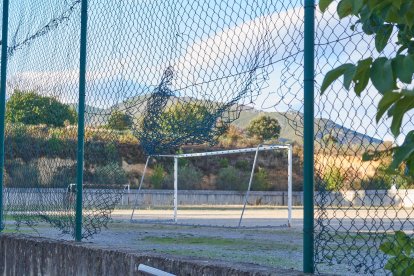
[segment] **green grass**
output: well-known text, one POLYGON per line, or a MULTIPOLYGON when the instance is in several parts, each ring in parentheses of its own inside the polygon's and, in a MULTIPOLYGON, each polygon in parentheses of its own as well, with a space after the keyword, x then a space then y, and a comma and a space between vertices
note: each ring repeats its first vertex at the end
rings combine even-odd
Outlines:
POLYGON ((266 251, 269 250, 269 251, 281 249, 282 250, 299 250, 301 246, 293 244, 289 244, 277 242, 270 241, 250 240, 235 238, 235 239, 228 238, 214 237, 208 236, 198 237, 186 235, 181 235, 174 237, 160 237, 156 236, 143 238, 145 241, 158 244, 167 245, 192 245, 210 247, 220 247, 228 249, 232 248, 235 249, 250 249, 266 251))

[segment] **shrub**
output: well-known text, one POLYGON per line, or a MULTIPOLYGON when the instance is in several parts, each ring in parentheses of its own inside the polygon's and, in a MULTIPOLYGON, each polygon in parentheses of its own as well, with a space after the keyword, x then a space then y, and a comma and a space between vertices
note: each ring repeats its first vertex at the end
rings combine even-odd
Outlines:
POLYGON ((227 130, 223 135, 219 137, 219 144, 224 147, 233 147, 237 146, 239 141, 243 139, 244 137, 243 131, 239 128, 233 125, 230 125, 227 129, 227 130))
POLYGON ((157 189, 161 189, 165 178, 165 174, 164 167, 160 164, 156 164, 154 167, 152 175, 149 178, 152 188, 157 189))
POLYGON ((223 158, 219 159, 219 166, 222 168, 227 168, 229 165, 229 160, 226 158, 223 158))
POLYGON ((121 166, 120 166, 116 163, 112 163, 105 165, 96 167, 94 171, 92 171, 89 175, 89 177, 84 177, 90 179, 85 179, 85 181, 95 184, 104 184, 111 185, 126 184, 128 181, 127 175, 121 166))
POLYGON ((76 183, 76 165, 72 165, 74 166, 63 166, 58 168, 54 174, 52 178, 48 184, 49 187, 68 187, 69 184, 76 183))
POLYGON ((6 165, 6 170, 10 180, 10 187, 38 187, 40 183, 39 178, 39 171, 37 167, 33 164, 29 164, 22 162, 17 161, 13 161, 6 165))
POLYGON ((248 184, 249 178, 249 173, 245 172, 243 172, 232 166, 231 166, 224 168, 220 169, 220 170, 217 176, 216 185, 217 189, 222 190, 234 190, 241 191, 246 189, 248 184))
POLYGON ((240 170, 245 171, 246 171, 250 170, 249 163, 247 160, 237 160, 235 164, 235 167, 240 170))
POLYGON ((264 191, 269 190, 270 186, 269 185, 268 179, 268 175, 265 169, 260 167, 259 168, 257 172, 255 172, 251 189, 253 190, 260 191, 264 191))
POLYGON ((133 118, 129 115, 122 112, 118 110, 113 110, 115 111, 112 111, 108 120, 108 122, 107 127, 110 129, 119 130, 121 131, 126 130, 131 128, 133 124, 133 118))
POLYGON ((323 176, 322 181, 322 185, 325 190, 330 191, 339 191, 344 185, 345 177, 339 168, 333 167, 328 170, 327 170, 323 176))
MULTIPOLYGON (((178 174, 178 189, 183 190, 185 190, 200 189, 203 175, 198 169, 191 165, 187 165, 189 166, 179 167, 178 174)), ((164 184, 163 188, 167 188, 169 189, 173 188, 174 179, 174 175, 173 172, 167 176, 164 182, 164 184)))

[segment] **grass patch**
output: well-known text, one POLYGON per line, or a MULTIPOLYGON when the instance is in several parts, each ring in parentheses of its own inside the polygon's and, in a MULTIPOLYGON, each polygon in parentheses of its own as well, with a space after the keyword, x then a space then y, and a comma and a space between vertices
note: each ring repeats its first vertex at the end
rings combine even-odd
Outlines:
POLYGON ((211 247, 218 248, 230 249, 239 250, 271 251, 278 250, 289 250, 294 251, 302 249, 300 245, 287 243, 282 243, 274 241, 258 240, 250 240, 237 238, 237 239, 226 238, 206 236, 197 237, 193 236, 183 235, 172 237, 155 237, 153 236, 144 238, 143 240, 152 243, 163 245, 179 245, 192 246, 190 245, 201 246, 207 248, 211 247))

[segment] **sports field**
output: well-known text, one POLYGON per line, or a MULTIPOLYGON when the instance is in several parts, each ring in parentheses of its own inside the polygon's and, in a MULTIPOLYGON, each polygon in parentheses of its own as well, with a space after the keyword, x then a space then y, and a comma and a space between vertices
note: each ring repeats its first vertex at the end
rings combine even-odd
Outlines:
MULTIPOLYGON (((177 224, 171 221, 173 213, 173 209, 139 209, 135 211, 134 220, 130 221, 132 210, 115 210, 112 215, 112 219, 107 228, 87 241, 97 246, 109 246, 115 249, 133 251, 147 251, 174 255, 206 258, 234 262, 242 262, 302 270, 302 233, 303 213, 301 208, 297 207, 292 210, 292 222, 291 227, 287 227, 287 207, 247 207, 241 228, 236 227, 240 219, 241 206, 217 206, 213 207, 199 206, 187 206, 179 209, 177 213, 177 224)), ((347 217, 344 217, 344 210, 338 208, 326 210, 324 220, 328 222, 327 229, 354 229, 350 233, 332 232, 335 242, 326 245, 339 256, 343 252, 348 252, 349 256, 361 254, 361 250, 368 250, 367 241, 374 246, 378 246, 377 240, 369 240, 374 236, 368 232, 378 223, 377 219, 387 214, 389 221, 382 219, 381 225, 386 229, 391 226, 395 228, 409 226, 401 211, 392 226, 391 220, 398 213, 386 209, 364 210, 346 210, 347 217), (352 242, 348 241, 339 246, 338 241, 352 238, 352 242), (396 225, 397 220, 401 224, 396 225)), ((35 229, 22 225, 20 232, 32 235, 37 235, 60 239, 73 240, 71 236, 63 236, 55 229, 44 223, 40 223, 35 229)), ((330 266, 325 264, 318 266, 321 272, 327 272, 341 274, 352 274, 349 269, 350 263, 343 262, 330 266)), ((364 260, 379 268, 384 259, 376 257, 371 260, 364 260)), ((13 222, 9 219, 7 232, 13 232, 13 222)), ((379 236, 388 236, 383 231, 379 236)), ((378 270, 376 274, 382 274, 378 270)), ((407 210, 406 215, 411 213, 407 210)), ((343 260, 348 258, 344 255, 343 260)))

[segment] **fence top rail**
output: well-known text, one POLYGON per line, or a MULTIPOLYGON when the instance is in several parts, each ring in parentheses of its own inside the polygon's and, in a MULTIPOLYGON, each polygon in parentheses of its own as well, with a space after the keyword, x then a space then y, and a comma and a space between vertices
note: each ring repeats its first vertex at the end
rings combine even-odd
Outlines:
POLYGON ((230 154, 243 153, 261 151, 266 151, 280 149, 291 149, 292 146, 289 144, 285 144, 287 145, 261 145, 257 147, 251 148, 236 149, 230 150, 215 151, 205 152, 196 153, 178 154, 162 155, 164 154, 156 155, 151 155, 151 157, 161 157, 180 158, 184 158, 199 157, 204 156, 225 155, 230 154))

